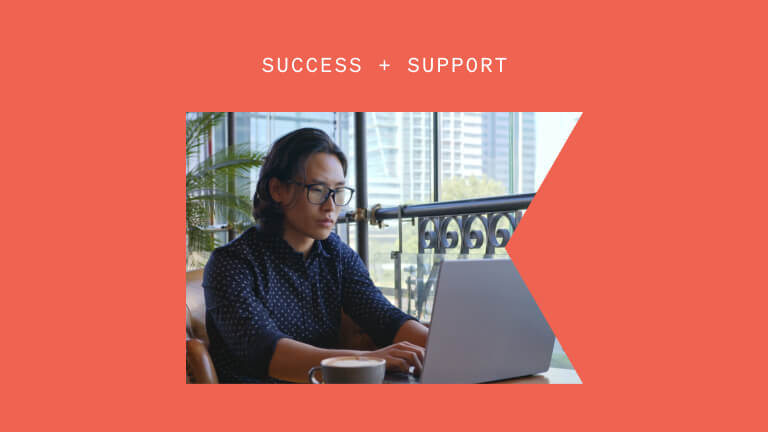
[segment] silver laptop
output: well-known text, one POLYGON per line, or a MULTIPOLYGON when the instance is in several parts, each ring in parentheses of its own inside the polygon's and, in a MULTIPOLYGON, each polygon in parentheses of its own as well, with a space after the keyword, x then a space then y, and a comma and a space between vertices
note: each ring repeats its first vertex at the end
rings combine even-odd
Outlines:
POLYGON ((549 369, 554 346, 554 334, 510 259, 498 260, 469 260, 443 261, 440 265, 423 372, 420 378, 401 373, 387 373, 385 383, 479 383, 501 380, 544 372, 549 369))

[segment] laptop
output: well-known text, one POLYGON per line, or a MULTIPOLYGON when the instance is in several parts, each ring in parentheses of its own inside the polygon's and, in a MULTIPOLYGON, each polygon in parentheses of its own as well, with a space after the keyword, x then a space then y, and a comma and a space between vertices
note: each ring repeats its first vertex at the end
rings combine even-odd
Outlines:
POLYGON ((467 259, 468 260, 443 261, 440 265, 422 375, 417 378, 411 374, 388 372, 384 383, 483 383, 530 375, 547 371, 552 357, 555 336, 511 260, 467 259))

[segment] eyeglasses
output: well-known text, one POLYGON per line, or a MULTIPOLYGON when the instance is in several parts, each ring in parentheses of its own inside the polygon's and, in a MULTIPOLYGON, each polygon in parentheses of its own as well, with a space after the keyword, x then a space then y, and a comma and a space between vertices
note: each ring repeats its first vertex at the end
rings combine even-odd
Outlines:
POLYGON ((336 206, 346 206, 351 200, 354 193, 354 189, 346 186, 333 189, 322 183, 307 184, 295 181, 289 181, 286 183, 300 185, 307 189, 307 198, 310 203, 316 205, 323 205, 332 194, 333 198, 333 201, 336 206))

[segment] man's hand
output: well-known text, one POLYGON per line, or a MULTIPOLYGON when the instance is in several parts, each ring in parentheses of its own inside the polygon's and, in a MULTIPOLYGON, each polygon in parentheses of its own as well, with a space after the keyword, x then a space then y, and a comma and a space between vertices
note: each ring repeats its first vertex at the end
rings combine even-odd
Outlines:
POLYGON ((406 341, 403 341, 375 351, 364 352, 360 356, 367 357, 374 357, 381 358, 386 360, 386 366, 387 370, 398 370, 407 373, 412 365, 414 368, 414 374, 417 376, 421 375, 423 368, 425 349, 422 347, 406 341))

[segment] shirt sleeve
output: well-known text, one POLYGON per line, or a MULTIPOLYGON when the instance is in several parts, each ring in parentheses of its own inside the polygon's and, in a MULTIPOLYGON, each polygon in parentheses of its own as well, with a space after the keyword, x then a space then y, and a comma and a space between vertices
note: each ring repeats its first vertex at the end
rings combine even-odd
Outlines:
POLYGON ((288 336, 280 331, 260 299, 256 296, 257 282, 246 260, 227 250, 219 249, 212 253, 204 271, 203 285, 205 289, 207 316, 206 326, 210 329, 214 325, 226 349, 241 365, 245 369, 251 371, 254 375, 264 377, 268 376, 268 367, 278 340, 288 336))
POLYGON ((341 255, 342 303, 344 312, 371 337, 377 346, 382 347, 391 344, 401 326, 407 321, 416 318, 403 312, 388 301, 374 284, 364 263, 357 253, 344 243, 340 242, 341 255))

